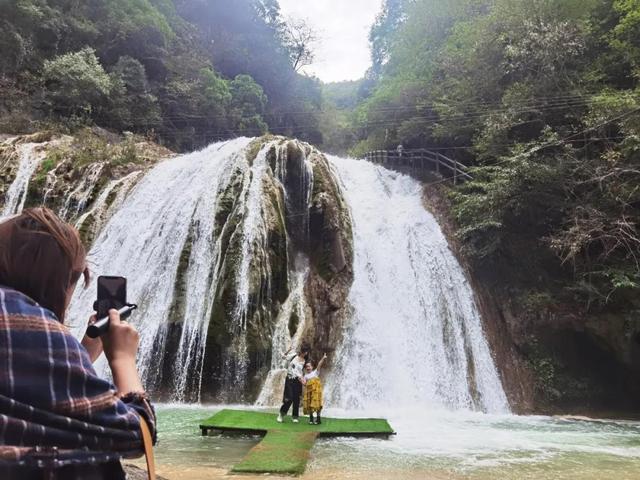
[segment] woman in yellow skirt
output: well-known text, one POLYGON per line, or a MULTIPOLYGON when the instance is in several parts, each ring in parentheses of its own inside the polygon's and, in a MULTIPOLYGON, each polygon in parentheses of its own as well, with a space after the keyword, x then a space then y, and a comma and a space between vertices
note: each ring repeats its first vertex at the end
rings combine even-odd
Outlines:
POLYGON ((319 376, 319 371, 327 357, 326 353, 315 367, 314 362, 310 361, 305 365, 303 401, 303 411, 305 415, 309 414, 309 424, 321 424, 321 411, 323 406, 322 395, 322 383, 319 376), (314 412, 317 418, 314 421, 314 412))

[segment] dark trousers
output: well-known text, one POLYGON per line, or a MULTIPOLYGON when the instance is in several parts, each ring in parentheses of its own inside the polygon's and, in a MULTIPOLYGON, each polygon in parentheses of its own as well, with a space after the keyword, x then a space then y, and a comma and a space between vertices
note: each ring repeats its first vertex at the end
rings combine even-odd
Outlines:
POLYGON ((283 399, 283 403, 280 409, 281 415, 286 415, 292 404, 293 406, 292 417, 298 418, 299 412, 300 399, 302 394, 302 385, 297 378, 293 378, 286 377, 283 399))

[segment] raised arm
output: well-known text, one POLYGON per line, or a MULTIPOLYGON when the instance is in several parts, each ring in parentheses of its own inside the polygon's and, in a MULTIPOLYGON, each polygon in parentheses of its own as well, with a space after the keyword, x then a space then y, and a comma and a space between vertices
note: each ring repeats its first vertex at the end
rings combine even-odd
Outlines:
POLYGON ((289 346, 287 350, 282 354, 282 358, 285 359, 286 359, 291 351, 292 351, 293 347, 293 341, 292 341, 289 346))
POLYGON ((327 357, 326 352, 318 363, 317 368, 317 370, 320 370, 324 363, 327 357))

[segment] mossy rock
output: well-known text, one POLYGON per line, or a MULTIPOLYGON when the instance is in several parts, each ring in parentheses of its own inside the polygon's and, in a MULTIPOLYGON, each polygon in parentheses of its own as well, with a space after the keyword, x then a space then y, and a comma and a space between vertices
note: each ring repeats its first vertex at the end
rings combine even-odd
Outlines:
POLYGON ((263 147, 269 142, 273 141, 276 137, 272 135, 264 135, 264 136, 254 139, 249 145, 246 150, 246 158, 250 166, 252 166, 258 154, 263 147))
POLYGON ((94 232, 95 218, 93 214, 89 214, 84 220, 80 226, 79 231, 80 237, 84 245, 92 245, 94 238, 94 232))
POLYGON ((312 246, 312 258, 319 274, 326 281, 331 282, 337 274, 346 268, 350 269, 353 262, 353 240, 351 222, 349 212, 338 185, 332 174, 326 159, 321 154, 312 158, 314 181, 312 203, 310 218, 311 238, 315 240, 312 246))
POLYGON ((190 226, 189 232, 182 247, 176 273, 176 279, 174 284, 173 299, 169 311, 168 321, 171 323, 180 323, 184 320, 185 304, 185 298, 187 294, 186 275, 190 260, 194 236, 194 224, 190 226))

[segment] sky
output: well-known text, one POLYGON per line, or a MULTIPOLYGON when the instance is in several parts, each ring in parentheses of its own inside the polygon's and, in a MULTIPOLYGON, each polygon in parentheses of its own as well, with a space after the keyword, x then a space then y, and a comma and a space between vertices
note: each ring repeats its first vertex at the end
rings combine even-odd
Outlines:
POLYGON ((319 38, 315 47, 315 60, 313 64, 305 68, 304 72, 318 77, 325 82, 360 79, 371 64, 368 41, 369 30, 381 8, 382 0, 279 0, 281 12, 285 18, 290 17, 305 20, 317 33, 319 38))

